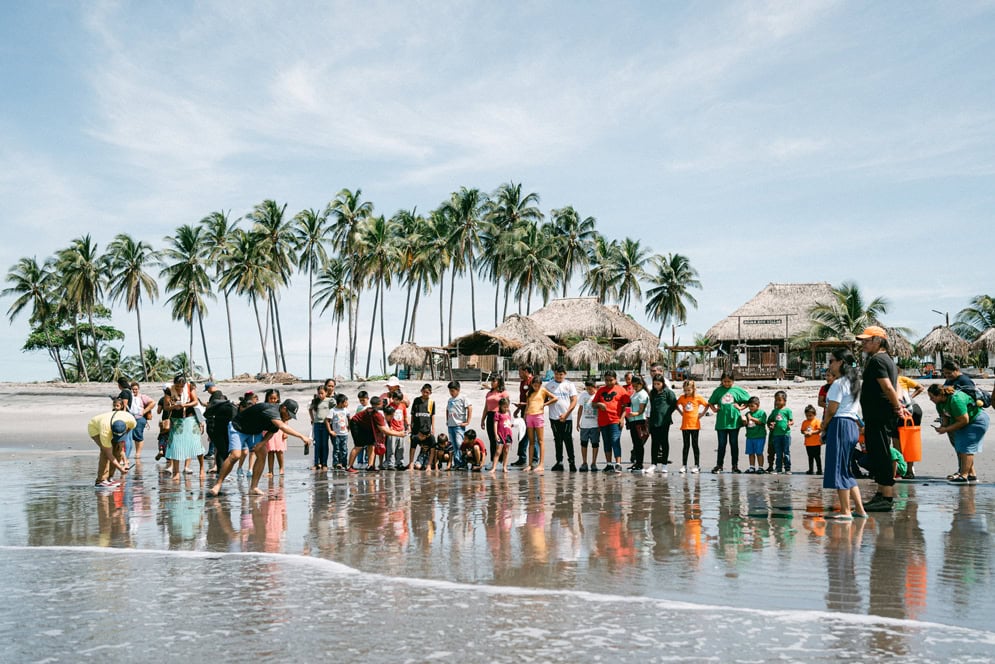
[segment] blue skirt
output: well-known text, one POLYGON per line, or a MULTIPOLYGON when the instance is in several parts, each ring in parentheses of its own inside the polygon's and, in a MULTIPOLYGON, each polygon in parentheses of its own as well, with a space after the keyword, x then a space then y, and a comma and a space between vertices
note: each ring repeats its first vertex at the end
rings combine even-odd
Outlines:
POLYGON ((857 422, 853 419, 841 417, 833 417, 830 421, 826 436, 825 464, 824 468, 823 487, 827 489, 845 490, 855 487, 857 483, 850 470, 850 463, 852 452, 857 443, 859 435, 859 428, 857 422))
POLYGON ((181 461, 198 457, 204 454, 199 426, 194 415, 180 419, 175 418, 171 420, 169 440, 166 452, 166 459, 181 461))
POLYGON ((966 427, 953 432, 955 450, 960 454, 977 454, 982 451, 983 443, 983 438, 989 427, 989 416, 984 410, 980 410, 975 417, 966 427))

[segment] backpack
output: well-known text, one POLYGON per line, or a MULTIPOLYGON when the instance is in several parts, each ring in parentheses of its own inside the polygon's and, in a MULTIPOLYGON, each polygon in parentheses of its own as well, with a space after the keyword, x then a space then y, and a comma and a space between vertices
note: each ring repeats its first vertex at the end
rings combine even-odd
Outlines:
POLYGON ((983 409, 991 407, 992 404, 990 394, 975 386, 968 387, 964 386, 960 386, 956 388, 974 398, 975 402, 979 408, 983 409))

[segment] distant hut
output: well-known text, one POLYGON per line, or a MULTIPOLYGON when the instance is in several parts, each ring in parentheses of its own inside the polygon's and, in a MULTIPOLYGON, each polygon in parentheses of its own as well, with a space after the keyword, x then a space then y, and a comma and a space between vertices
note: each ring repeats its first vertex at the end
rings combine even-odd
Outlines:
POLYGON ((388 361, 395 366, 405 366, 405 373, 412 367, 420 368, 425 365, 427 357, 426 350, 413 343, 407 342, 393 349, 388 356, 388 361))
POLYGON ((610 362, 614 356, 613 351, 609 348, 591 339, 587 339, 579 342, 569 349, 565 354, 566 359, 575 367, 588 367, 592 373, 597 372, 599 364, 610 362))
POLYGON ((529 315, 545 335, 561 343, 573 338, 594 338, 606 340, 614 350, 636 339, 645 339, 657 344, 660 340, 653 333, 622 312, 617 306, 608 306, 601 303, 594 297, 553 299, 543 308, 529 315))
POLYGON ((550 362, 554 362, 560 346, 553 342, 531 318, 511 313, 498 327, 488 331, 479 330, 457 338, 447 347, 458 355, 460 367, 478 370, 483 374, 505 371, 504 360, 527 344, 535 343, 547 349, 546 357, 551 353, 553 358, 550 362))
POLYGON ((916 344, 920 353, 934 356, 937 367, 941 365, 945 357, 966 358, 970 349, 970 344, 948 327, 943 325, 937 325, 931 331, 916 344))
POLYGON ((615 352, 616 359, 622 364, 631 367, 639 367, 641 371, 645 365, 659 360, 662 355, 657 343, 646 339, 638 339, 624 345, 615 352))
POLYGON ((987 355, 987 364, 988 368, 995 368, 995 326, 984 331, 970 346, 970 350, 976 352, 985 352, 987 355))
POLYGON ((905 359, 911 358, 915 352, 912 344, 901 332, 894 328, 886 328, 888 335, 890 354, 895 357, 905 359))
POLYGON ((804 334, 811 328, 810 311, 814 305, 834 302, 833 287, 824 281, 815 283, 783 284, 770 283, 750 300, 710 328, 705 336, 717 345, 720 356, 724 356, 723 366, 741 378, 772 378, 788 370, 787 354, 790 338, 804 334))
POLYGON ((512 361, 517 365, 531 365, 535 367, 545 367, 555 362, 558 354, 556 345, 551 346, 539 340, 534 340, 526 343, 512 354, 512 361))

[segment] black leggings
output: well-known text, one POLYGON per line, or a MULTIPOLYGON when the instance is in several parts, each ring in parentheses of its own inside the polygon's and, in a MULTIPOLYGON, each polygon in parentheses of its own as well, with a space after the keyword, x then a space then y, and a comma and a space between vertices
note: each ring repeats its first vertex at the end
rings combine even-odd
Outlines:
POLYGON ((817 471, 821 474, 822 472, 821 445, 813 445, 811 446, 805 446, 808 458, 808 469, 810 473, 813 471, 813 463, 817 471))
POLYGON ((651 427, 650 433, 652 444, 652 463, 657 464, 669 464, 669 427, 664 426, 662 427, 651 427))
POLYGON ((486 412, 485 419, 486 430, 490 446, 490 457, 493 463, 496 463, 497 437, 495 427, 495 411, 486 412))
POLYGON ((699 430, 682 430, 683 445, 682 458, 682 465, 687 466, 689 448, 693 447, 694 461, 694 466, 700 466, 699 434, 699 430))

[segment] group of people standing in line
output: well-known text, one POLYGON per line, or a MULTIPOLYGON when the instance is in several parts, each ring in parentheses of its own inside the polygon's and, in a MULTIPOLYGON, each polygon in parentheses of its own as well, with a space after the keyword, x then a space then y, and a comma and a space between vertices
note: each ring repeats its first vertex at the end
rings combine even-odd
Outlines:
MULTIPOLYGON (((138 457, 153 410, 161 415, 158 459, 167 458, 172 476, 190 472, 190 462, 196 457, 204 478, 204 459, 214 457, 217 480, 208 493, 218 495, 227 476, 249 462, 250 491, 256 494, 268 458, 270 476, 276 462, 282 475, 288 436, 303 440, 306 456, 314 443, 312 468, 316 471, 366 472, 420 470, 508 471, 509 466, 539 474, 545 470, 545 429, 548 418, 556 457, 550 471, 622 473, 621 431, 628 429, 632 444, 628 471, 667 474, 670 462, 669 431, 679 413, 682 447, 680 473, 699 474, 701 418, 714 415, 718 454, 712 473, 724 473, 727 451, 733 474, 791 473, 791 433, 796 421, 784 391, 776 392, 770 413, 726 372, 707 399, 698 393, 694 380, 684 380, 680 396, 668 387, 661 365, 653 365, 649 381, 628 372, 621 384, 613 370, 603 372, 603 385, 588 379, 580 392, 560 364, 545 381, 528 366, 519 368, 519 394, 513 399, 501 376, 492 376, 479 422, 489 444, 471 427, 473 408, 457 380, 448 384, 445 431, 436 431, 432 385, 423 385, 418 396, 409 401, 395 376, 390 378, 382 396, 359 392, 355 409, 331 378, 319 387, 308 408, 312 435, 301 434, 287 423, 298 416, 298 403, 270 389, 261 404, 251 391, 234 404, 210 381, 204 385, 210 396, 204 409, 197 395, 196 386, 178 375, 157 403, 140 393, 138 384, 121 381, 122 392, 114 398, 112 411, 94 417, 88 430, 101 451, 96 484, 114 487, 113 472, 127 473, 129 456, 138 457), (746 470, 740 471, 740 430, 745 430, 746 470), (573 441, 574 430, 579 434, 581 459, 578 468, 573 441), (206 455, 200 437, 206 431, 210 444, 206 455), (604 466, 598 467, 598 447, 604 449, 604 466), (650 441, 650 462, 645 464, 646 442, 650 441)), ((909 422, 919 426, 923 413, 914 400, 925 388, 899 374, 888 352, 887 331, 871 326, 858 336, 864 356, 862 372, 854 353, 844 347, 831 352, 826 385, 820 393, 821 420, 812 404, 806 407, 797 427, 804 438, 809 474, 823 474, 822 446, 826 447, 823 487, 837 492, 841 506, 836 518, 850 519, 870 511, 890 511, 894 493, 898 428, 909 422), (865 450, 862 462, 878 486, 877 494, 863 502, 854 475, 854 453, 861 441, 865 450)), ((980 451, 989 420, 970 380, 952 362, 944 365, 945 385, 930 385, 928 393, 941 419, 936 431, 948 434, 958 456, 958 470, 946 478, 953 484, 976 483, 973 456, 980 451)), ((915 476, 911 462, 902 473, 907 479, 915 476)))

